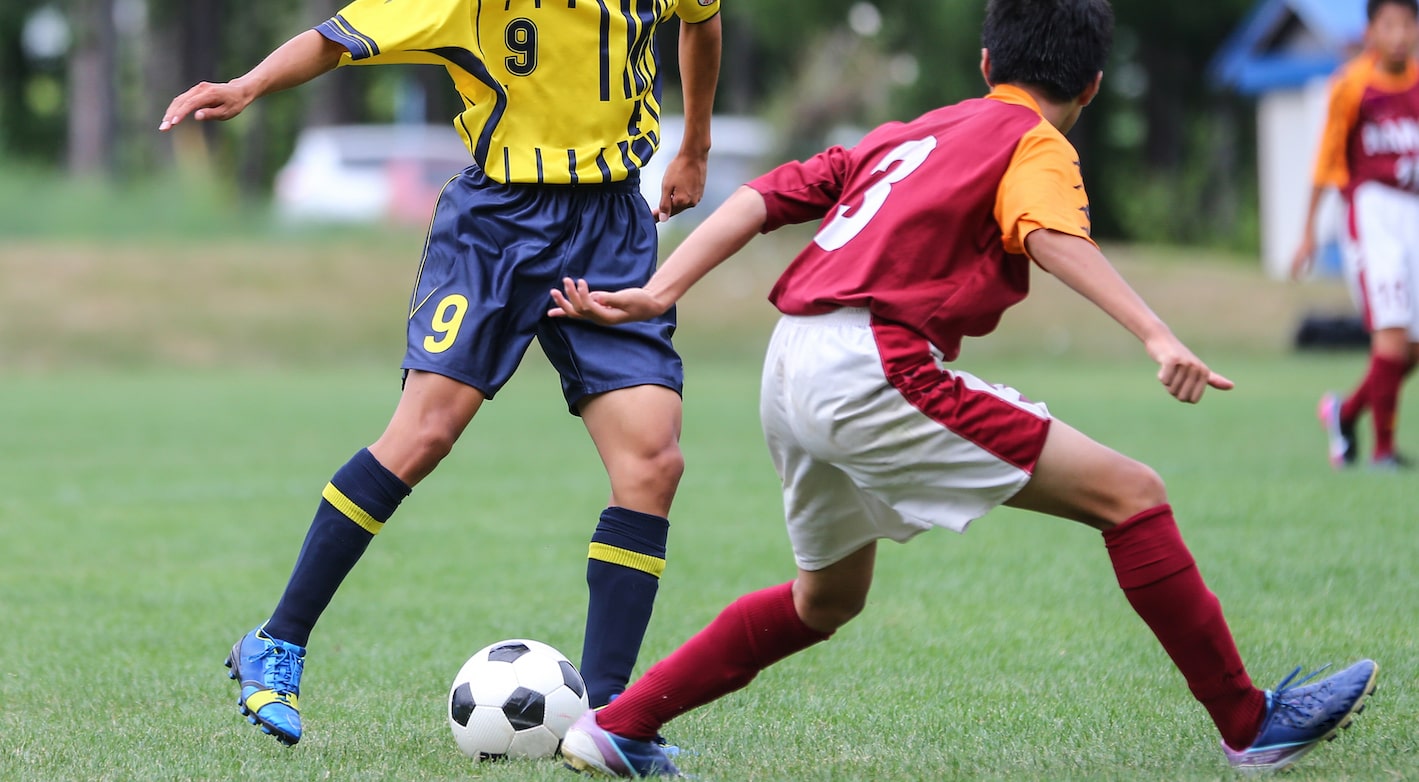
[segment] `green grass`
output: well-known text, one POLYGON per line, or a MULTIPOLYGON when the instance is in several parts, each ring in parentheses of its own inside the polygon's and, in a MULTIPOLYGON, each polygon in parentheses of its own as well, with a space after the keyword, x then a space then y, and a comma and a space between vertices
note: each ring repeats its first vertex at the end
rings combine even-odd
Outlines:
MULTIPOLYGON (((473 764, 456 751, 442 715, 448 684, 467 654, 500 637, 529 636, 579 655, 586 537, 607 493, 597 459, 577 420, 562 414, 556 380, 535 357, 503 395, 485 408, 448 461, 412 495, 351 577, 315 632, 302 696, 308 737, 288 750, 241 722, 221 662, 231 642, 268 613, 284 584, 320 488, 338 465, 379 433, 398 394, 397 370, 286 367, 82 369, 9 374, 0 385, 5 468, 0 474, 0 574, 5 632, 0 633, 0 780, 569 779, 554 763, 473 764)), ((772 668, 747 689, 669 724, 670 738, 695 752, 682 766, 703 780, 1031 779, 1231 779, 1205 714, 1116 587, 1097 533, 1068 523, 1002 509, 961 537, 939 530, 903 547, 885 543, 868 611, 829 642, 772 668)), ((1054 414, 1161 471, 1202 572, 1222 600, 1254 678, 1270 687, 1293 667, 1374 657, 1382 666, 1380 691, 1354 729, 1306 759, 1291 780, 1419 779, 1414 726, 1419 718, 1419 652, 1413 632, 1415 476, 1329 472, 1311 410, 1318 392, 1359 374, 1355 355, 1298 358, 1239 353, 1211 357, 1240 387, 1190 408, 1168 400, 1142 358, 970 359, 965 367, 1049 402, 1054 414)), ((690 356, 684 445, 689 465, 674 516, 668 569, 641 662, 661 658, 740 593, 789 579, 794 571, 781 524, 777 485, 757 430, 757 334, 729 347, 690 356)), ((1405 427, 1400 446, 1419 453, 1419 429, 1405 427)))

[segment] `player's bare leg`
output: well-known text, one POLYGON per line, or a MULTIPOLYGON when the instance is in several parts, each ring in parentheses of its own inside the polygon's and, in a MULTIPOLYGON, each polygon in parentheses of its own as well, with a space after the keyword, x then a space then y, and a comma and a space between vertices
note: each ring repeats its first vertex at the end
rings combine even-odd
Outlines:
POLYGON ((435 373, 410 369, 405 380, 404 389, 386 430, 368 449, 378 461, 412 487, 428 476, 451 449, 486 399, 482 392, 461 382, 435 373))
POLYGON ((601 514, 589 548, 587 571, 589 602, 581 668, 592 707, 603 706, 624 689, 634 667, 652 611, 661 572, 665 565, 669 522, 667 518, 685 464, 679 445, 682 416, 681 398, 674 390, 658 385, 640 385, 596 395, 580 403, 580 414, 606 469, 611 488, 608 506, 601 514))
POLYGON ((642 385, 597 395, 580 404, 581 417, 596 446, 611 483, 610 504, 662 517, 668 514, 685 465, 679 445, 682 421, 682 403, 679 394, 668 388, 657 385, 642 385))
POLYGON ((794 606, 799 617, 805 625, 822 633, 831 634, 857 616, 865 606, 874 573, 877 544, 873 542, 828 567, 815 571, 800 570, 793 586, 794 606))
POLYGON ((1285 767, 1348 724, 1374 686, 1376 666, 1368 659, 1315 684, 1302 686, 1309 677, 1291 685, 1295 672, 1271 693, 1253 687, 1215 595, 1206 586, 1178 530, 1162 482, 1152 469, 1097 443, 1066 424, 1054 420, 1030 482, 1007 504, 1086 523, 1101 530, 1120 585, 1133 608, 1153 631, 1219 729, 1228 761, 1236 767, 1274 769, 1285 767))

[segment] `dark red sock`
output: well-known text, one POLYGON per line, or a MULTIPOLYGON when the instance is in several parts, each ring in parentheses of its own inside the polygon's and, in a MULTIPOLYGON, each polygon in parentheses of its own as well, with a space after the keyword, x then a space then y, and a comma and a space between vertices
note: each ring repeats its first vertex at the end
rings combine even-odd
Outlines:
POLYGON ((746 686, 762 670, 777 661, 830 637, 805 625, 795 611, 791 582, 743 596, 723 610, 715 620, 666 658, 650 668, 645 675, 595 715, 601 728, 632 739, 651 740, 664 723, 684 712, 746 686))
POLYGON ((1372 355, 1369 373, 1370 399, 1375 440, 1373 455, 1377 459, 1393 455, 1395 427, 1400 388, 1408 367, 1407 361, 1372 355))
POLYGON ((1170 506, 1165 504, 1142 512, 1102 534, 1119 582, 1130 604, 1154 633, 1184 677, 1194 696, 1204 705, 1227 744, 1235 749, 1246 749, 1255 738, 1265 709, 1265 694, 1253 686, 1233 640, 1216 596, 1207 588, 1177 528, 1170 506))
POLYGON ((1370 396, 1371 380, 1373 373, 1373 369, 1369 368, 1359 384, 1341 403, 1339 410, 1339 417, 1342 422, 1348 424, 1356 420, 1359 416, 1371 403, 1370 396))

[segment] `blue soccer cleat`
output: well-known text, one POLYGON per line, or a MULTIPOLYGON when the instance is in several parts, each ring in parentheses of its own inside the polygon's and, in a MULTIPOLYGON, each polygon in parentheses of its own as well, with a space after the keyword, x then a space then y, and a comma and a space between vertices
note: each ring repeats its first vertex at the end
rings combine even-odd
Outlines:
POLYGON ((1334 393, 1328 392, 1321 397, 1317 409, 1317 416, 1326 434, 1328 442, 1328 458, 1333 468, 1338 470, 1354 464, 1357 459, 1357 445, 1354 421, 1347 424, 1342 422, 1340 416, 1341 402, 1334 393))
POLYGON ((637 741, 606 731, 597 724, 594 711, 587 711, 571 726, 562 742, 561 751, 568 767, 576 771, 628 778, 647 777, 678 777, 681 773, 661 746, 651 741, 637 741))
POLYGON ((293 746, 301 739, 302 727, 298 702, 299 688, 304 662, 305 648, 266 636, 261 627, 245 635, 235 644, 225 664, 230 669, 229 677, 241 681, 239 704, 242 715, 283 744, 293 746))
POLYGON ((1349 727, 1356 715, 1363 711, 1365 698, 1376 689, 1377 664, 1367 659, 1316 683, 1300 686, 1321 672, 1316 671, 1292 685, 1292 681, 1302 669, 1297 668, 1273 690, 1266 693, 1267 708, 1258 735, 1250 747, 1239 752, 1222 743, 1223 751, 1232 767, 1244 771, 1277 771, 1287 767, 1324 741, 1334 740, 1338 731, 1349 727))

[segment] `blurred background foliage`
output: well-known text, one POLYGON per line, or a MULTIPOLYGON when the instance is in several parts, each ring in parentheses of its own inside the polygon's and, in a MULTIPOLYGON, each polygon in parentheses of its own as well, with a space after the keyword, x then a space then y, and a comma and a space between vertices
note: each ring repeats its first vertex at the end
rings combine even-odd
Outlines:
MULTIPOLYGON (((339 0, 5 0, 0 6, 0 194, 0 233, 33 232, 81 213, 102 232, 151 219, 200 232, 233 225, 232 214, 259 214, 277 168, 289 156, 298 127, 364 121, 448 121, 460 103, 440 68, 344 69, 290 92, 269 97, 236 120, 168 136, 155 131, 170 98, 199 80, 226 80, 244 72, 279 43, 336 12, 339 0), (98 209, 49 216, 42 194, 75 201, 92 200, 98 209)), ((1150 0, 1113 0, 1119 26, 1103 93, 1070 137, 1080 151, 1094 208, 1096 234, 1102 238, 1200 244, 1254 251, 1258 242, 1253 121, 1246 101, 1210 90, 1202 75, 1209 60, 1252 3, 1248 0, 1211 0, 1206 3, 1157 3, 1150 0)), ((724 0, 725 58, 716 111, 769 118, 784 139, 774 158, 800 157, 888 119, 903 118, 984 92, 977 69, 983 0, 724 0)), ((676 81, 673 28, 659 41, 669 82, 676 81)))

